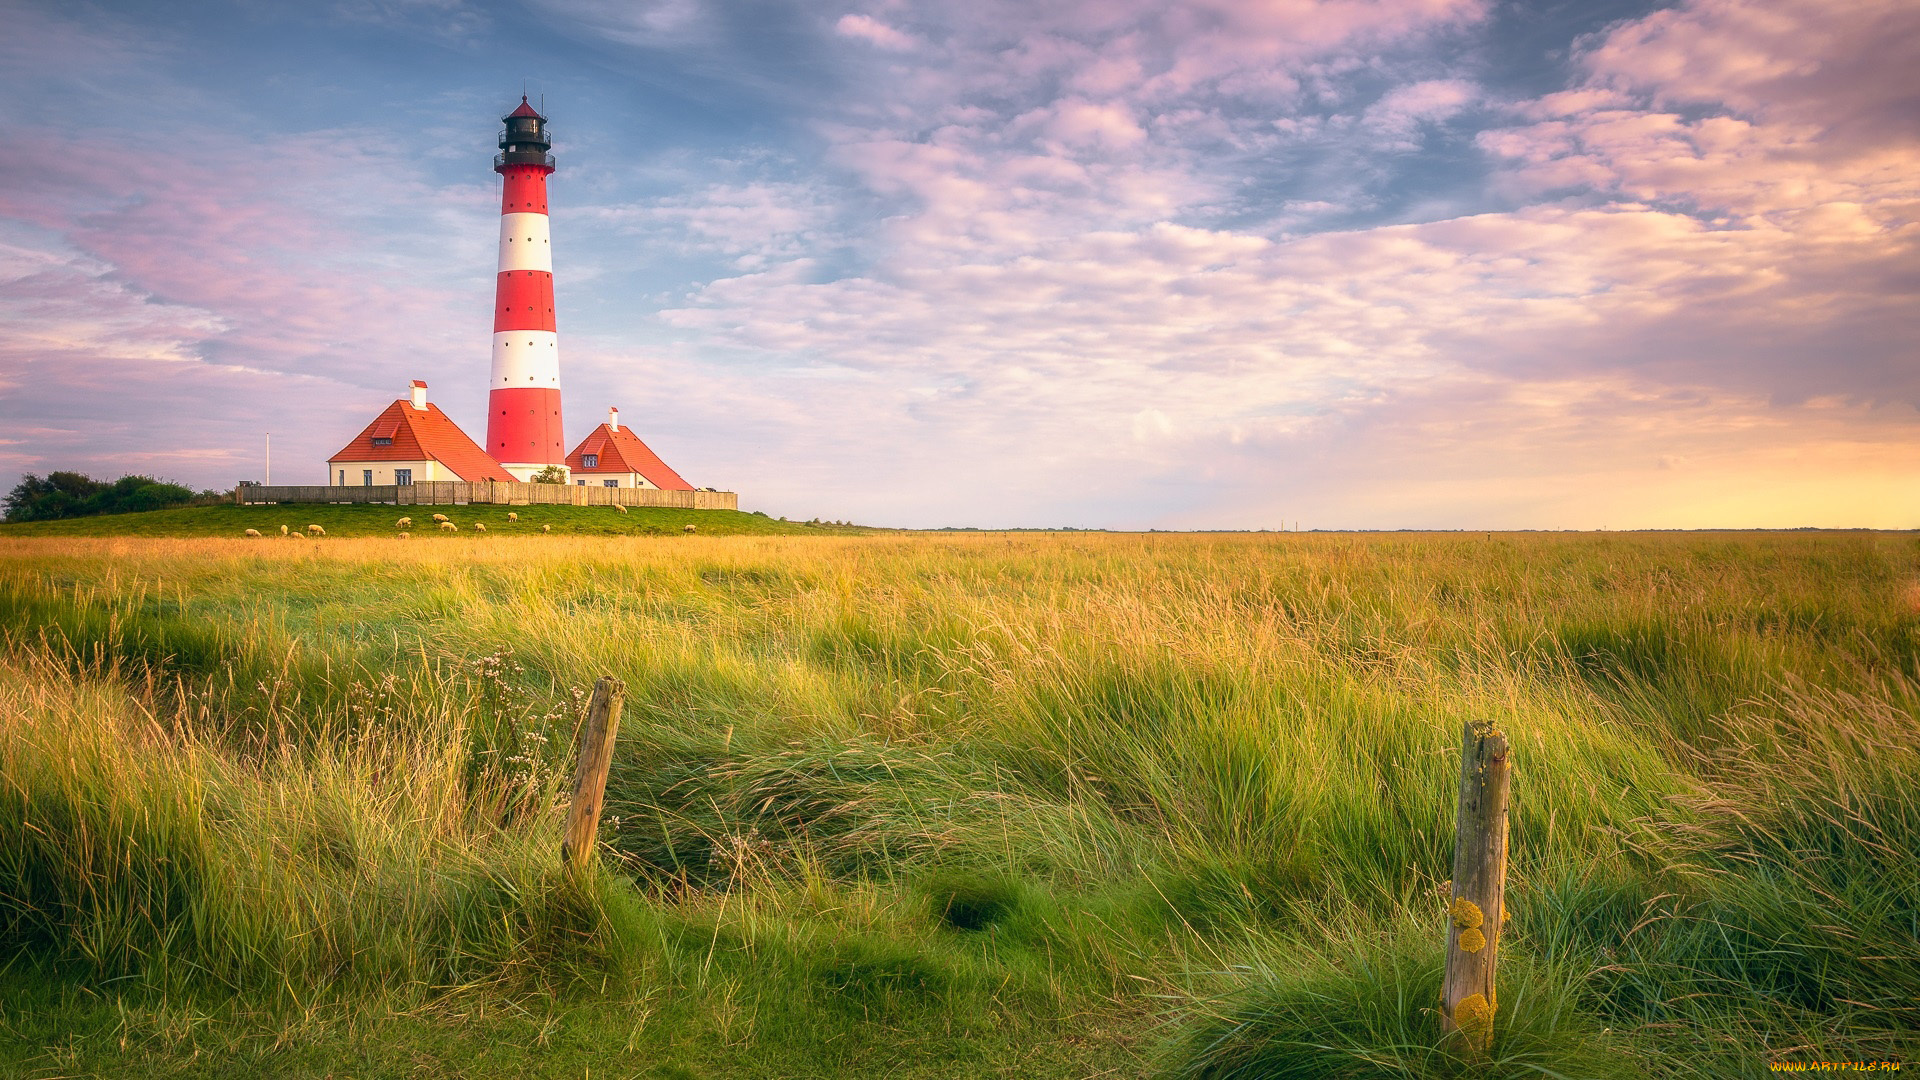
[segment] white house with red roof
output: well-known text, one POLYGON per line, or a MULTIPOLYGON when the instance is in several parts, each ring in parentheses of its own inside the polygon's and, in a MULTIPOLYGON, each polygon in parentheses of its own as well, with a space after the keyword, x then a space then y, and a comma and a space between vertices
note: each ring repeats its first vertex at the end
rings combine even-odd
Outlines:
POLYGON ((691 491, 696 489, 670 467, 629 428, 621 426, 617 408, 609 408, 607 421, 593 430, 569 455, 566 462, 576 485, 691 491))
POLYGON ((327 460, 328 483, 340 486, 408 485, 428 481, 511 481, 515 478, 435 406, 427 401, 427 383, 414 379, 409 396, 392 402, 351 442, 327 460))

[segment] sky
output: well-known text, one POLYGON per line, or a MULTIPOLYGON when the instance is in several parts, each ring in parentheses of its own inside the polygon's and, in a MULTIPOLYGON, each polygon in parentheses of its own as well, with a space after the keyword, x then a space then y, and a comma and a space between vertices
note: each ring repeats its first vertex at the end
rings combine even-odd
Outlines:
POLYGON ((483 432, 498 221, 495 133, 524 90, 549 114, 559 166, 549 188, 568 441, 584 438, 610 406, 692 484, 739 491, 744 510, 892 526, 1068 526, 1136 529, 1920 527, 1920 7, 1909 0, 1051 0, 306 0, 190 0, 156 3, 0 2, 0 486, 55 469, 148 473, 207 488, 264 478, 267 431, 275 483, 321 483, 326 461, 416 377, 469 435, 483 432))

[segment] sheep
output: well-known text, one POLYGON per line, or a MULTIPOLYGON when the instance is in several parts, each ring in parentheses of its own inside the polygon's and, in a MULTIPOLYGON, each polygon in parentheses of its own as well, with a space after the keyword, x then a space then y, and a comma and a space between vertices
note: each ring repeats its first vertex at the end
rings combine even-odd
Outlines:
POLYGON ((245 530, 245 536, 252 538, 259 538, 262 534, 256 529, 249 528, 245 530))
POLYGON ((309 524, 305 531, 312 537, 320 537, 327 535, 325 530, 320 524, 309 524))
POLYGON ((447 516, 443 514, 434 514, 432 520, 438 523, 446 524, 449 520, 447 516))
POLYGON ((518 517, 517 512, 509 512, 507 516, 510 522, 518 522, 518 517))
POLYGON ((482 523, 477 522, 473 525, 473 529, 478 532, 483 532, 487 531, 486 526, 482 523))
POLYGON ((440 530, 444 532, 458 532, 458 526, 450 521, 443 519, 439 525, 440 530))
POLYGON ((697 530, 697 526, 693 524, 688 524, 683 527, 683 533, 695 533, 697 530))
POLYGON ((629 513, 628 512, 627 508, 623 505, 616 503, 611 504, 614 509, 623 514, 629 513))
POLYGON ((283 537, 289 535, 289 530, 287 525, 280 525, 280 533, 283 537))
POLYGON ((410 532, 402 531, 397 534, 397 538, 404 540, 410 539, 410 532))
POLYGON ((403 529, 409 529, 412 525, 412 519, 409 517, 401 517, 396 523, 396 528, 403 529))
POLYGON ((540 527, 543 534, 550 533, 551 529, 551 524, 544 524, 540 527))

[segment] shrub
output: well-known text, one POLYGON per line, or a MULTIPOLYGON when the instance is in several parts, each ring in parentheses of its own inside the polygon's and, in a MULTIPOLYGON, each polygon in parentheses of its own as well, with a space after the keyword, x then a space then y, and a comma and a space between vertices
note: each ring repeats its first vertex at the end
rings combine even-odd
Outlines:
POLYGON ((199 497, 217 495, 213 492, 196 493, 187 487, 142 475, 128 475, 110 483, 96 480, 78 472, 55 471, 43 478, 32 474, 25 476, 8 495, 5 502, 5 519, 11 523, 156 510, 190 502, 199 497))

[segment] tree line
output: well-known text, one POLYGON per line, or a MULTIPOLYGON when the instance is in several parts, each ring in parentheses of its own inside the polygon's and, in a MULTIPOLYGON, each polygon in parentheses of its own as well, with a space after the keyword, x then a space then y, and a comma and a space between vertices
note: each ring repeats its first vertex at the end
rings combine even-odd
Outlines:
POLYGON ((4 517, 7 522, 38 521, 154 510, 222 496, 219 492, 209 490, 197 493, 190 488, 144 475, 126 475, 115 481, 98 481, 78 472, 54 471, 43 477, 28 473, 5 498, 4 517))

